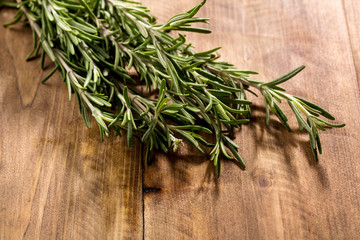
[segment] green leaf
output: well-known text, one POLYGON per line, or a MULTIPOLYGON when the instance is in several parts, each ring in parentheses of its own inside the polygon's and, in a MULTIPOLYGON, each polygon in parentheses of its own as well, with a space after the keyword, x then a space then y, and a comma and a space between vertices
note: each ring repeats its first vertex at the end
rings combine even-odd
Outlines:
POLYGON ((303 66, 301 66, 288 73, 277 79, 268 83, 262 84, 265 86, 275 86, 284 82, 292 78, 300 72, 305 68, 304 64, 303 66))
POLYGON ((242 124, 250 122, 250 120, 248 119, 238 119, 234 120, 221 120, 222 123, 226 123, 228 124, 235 125, 242 124))
POLYGON ((92 113, 92 114, 101 129, 102 129, 106 132, 110 132, 109 131, 105 123, 101 117, 100 117, 98 112, 100 111, 98 110, 97 110, 92 113))
POLYGON ((147 141, 154 130, 155 127, 157 123, 157 121, 155 118, 151 123, 148 129, 144 134, 141 140, 143 142, 147 141))
POLYGON ((126 104, 128 108, 131 106, 131 101, 128 94, 128 88, 126 85, 123 90, 123 96, 125 100, 126 104))
POLYGON ((7 1, 3 0, 1 1, 0 2, 0 7, 4 7, 2 6, 7 7, 14 8, 18 8, 18 4, 15 2, 7 1))
POLYGON ((224 83, 224 80, 214 75, 213 74, 206 71, 200 69, 200 70, 195 71, 202 76, 210 80, 220 83, 224 83))
POLYGON ((221 140, 220 143, 220 147, 222 152, 225 157, 229 159, 233 159, 234 158, 230 156, 227 152, 225 148, 225 146, 223 142, 221 140))
POLYGON ((234 92, 241 92, 241 89, 239 89, 227 86, 211 80, 207 80, 205 81, 214 87, 216 87, 225 91, 234 92))
MULTIPOLYGON (((207 51, 199 52, 194 54, 195 57, 204 56, 211 54, 221 49, 221 47, 218 47, 207 51)), ((220 79, 221 83, 222 82, 224 81, 220 79)))
POLYGON ((222 97, 217 98, 223 102, 227 103, 240 104, 247 105, 251 105, 252 103, 251 101, 244 99, 228 98, 222 97))
POLYGON ((82 116, 86 126, 89 128, 90 128, 90 121, 88 112, 85 106, 83 106, 81 112, 82 116))
POLYGON ((270 119, 269 106, 265 98, 265 103, 266 117, 266 125, 269 125, 270 119))
POLYGON ((302 98, 298 97, 295 96, 295 98, 299 100, 304 104, 314 109, 318 110, 321 115, 331 120, 335 120, 335 117, 329 113, 329 112, 317 105, 313 103, 302 98))
POLYGON ((224 91, 224 90, 208 89, 209 92, 213 95, 217 97, 231 96, 233 94, 230 92, 224 91))
POLYGON ((71 82, 69 74, 67 72, 66 77, 66 83, 68 90, 68 95, 69 101, 71 100, 71 96, 72 90, 70 80, 71 82))
POLYGON ((190 142, 193 146, 205 156, 206 154, 202 148, 200 147, 198 141, 195 140, 197 139, 193 139, 195 138, 191 135, 192 134, 186 131, 180 130, 178 130, 176 129, 175 131, 190 142))
POLYGON ((120 51, 119 47, 117 43, 114 43, 115 49, 115 56, 114 65, 113 69, 116 70, 119 64, 120 58, 120 51))
POLYGON ((100 106, 102 106, 111 107, 111 103, 110 103, 99 97, 87 92, 85 92, 86 96, 93 102, 100 106))
POLYGON ((85 8, 86 12, 88 12, 92 19, 96 19, 96 17, 92 10, 87 3, 83 0, 78 0, 79 3, 85 8))
POLYGON ((226 70, 222 70, 227 73, 231 73, 235 75, 245 76, 248 75, 255 75, 259 74, 258 72, 246 70, 234 69, 224 69, 226 70))
POLYGON ((288 101, 288 103, 291 108, 295 114, 295 115, 297 119, 300 124, 301 122, 301 127, 299 123, 299 127, 299 128, 303 127, 307 130, 306 131, 310 133, 311 132, 311 128, 310 127, 303 117, 300 112, 297 108, 295 104, 290 101, 288 101))
POLYGON ((197 125, 182 125, 180 126, 172 126, 171 129, 181 129, 190 130, 194 131, 199 130, 209 134, 213 133, 212 132, 211 130, 205 127, 197 125))
POLYGON ((180 31, 191 32, 193 32, 205 34, 210 34, 212 31, 208 29, 196 27, 187 27, 183 26, 185 27, 173 27, 169 29, 180 31))
POLYGON ((227 144, 228 149, 230 150, 233 155, 238 161, 242 168, 245 169, 246 167, 246 166, 243 160, 236 150, 232 144, 227 144))
POLYGON ((59 6, 63 7, 67 9, 78 10, 78 9, 83 10, 84 8, 83 6, 73 3, 75 4, 68 3, 64 1, 51 0, 53 1, 53 2, 59 6))
POLYGON ((203 0, 201 3, 188 11, 187 12, 188 16, 191 17, 195 16, 200 9, 206 2, 206 0, 203 0))
POLYGON ((235 149, 239 149, 239 148, 236 143, 233 142, 230 138, 225 135, 222 135, 222 136, 224 140, 227 144, 225 145, 229 144, 232 145, 235 149))
POLYGON ((51 60, 54 61, 55 61, 56 58, 54 54, 47 41, 45 40, 43 41, 42 42, 43 48, 48 55, 51 60))
POLYGON ((90 64, 86 78, 84 85, 85 89, 87 87, 90 82, 91 79, 93 75, 92 76, 93 72, 93 66, 94 65, 90 64))
POLYGON ((148 36, 148 32, 147 30, 142 23, 139 22, 138 24, 137 22, 137 26, 141 34, 144 38, 148 38, 149 34, 148 36))
POLYGON ((53 70, 45 77, 43 79, 41 82, 41 83, 45 83, 56 71, 59 67, 59 65, 56 65, 54 69, 53 67, 53 70))
POLYGON ((146 165, 149 165, 150 161, 151 144, 148 143, 146 146, 145 162, 146 165))
POLYGON ((276 114, 279 119, 281 122, 286 128, 286 129, 290 131, 290 128, 287 122, 288 120, 282 109, 280 107, 275 101, 274 103, 274 107, 275 107, 277 112, 276 114))
POLYGON ((178 110, 177 110, 165 109, 167 110, 163 110, 161 113, 169 115, 173 115, 178 113, 178 110))
POLYGON ((23 17, 23 12, 20 8, 15 15, 14 19, 10 22, 2 25, 5 27, 18 23, 21 19, 22 15, 23 17))
POLYGON ((133 128, 132 123, 130 122, 128 122, 127 135, 127 141, 128 147, 130 147, 132 142, 133 128))
POLYGON ((320 139, 318 134, 316 135, 315 136, 318 148, 318 151, 321 155, 322 153, 322 149, 320 139))
POLYGON ((330 127, 339 128, 345 127, 347 125, 345 124, 333 124, 319 118, 315 116, 312 116, 319 121, 324 123, 330 127))
POLYGON ((189 106, 185 106, 185 110, 186 109, 192 112, 197 113, 201 112, 202 111, 198 108, 193 107, 189 106))
POLYGON ((166 82, 164 78, 161 82, 160 89, 159 88, 158 102, 162 102, 165 96, 166 82))

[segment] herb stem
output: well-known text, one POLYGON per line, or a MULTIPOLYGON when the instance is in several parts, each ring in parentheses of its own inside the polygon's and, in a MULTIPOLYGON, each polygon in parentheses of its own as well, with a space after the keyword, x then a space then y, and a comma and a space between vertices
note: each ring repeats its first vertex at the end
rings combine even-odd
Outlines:
POLYGON ((53 0, 33 1, 16 0, 19 9, 13 21, 7 25, 15 24, 24 16, 28 19, 34 38, 34 48, 29 56, 36 55, 42 44, 41 66, 43 66, 45 53, 57 65, 44 80, 45 81, 57 70, 68 88, 69 100, 74 92, 77 97, 80 111, 86 125, 90 127, 89 111, 99 126, 101 139, 113 129, 119 136, 125 130, 129 146, 134 133, 142 134, 141 141, 147 145, 147 155, 154 149, 161 149, 166 153, 171 146, 175 152, 182 141, 178 136, 186 140, 205 156, 204 147, 211 147, 210 157, 219 175, 222 156, 230 159, 229 150, 243 168, 245 165, 237 151, 239 147, 229 137, 239 125, 250 121, 251 103, 246 96, 246 91, 258 96, 248 88, 254 88, 260 91, 265 100, 266 116, 266 123, 269 123, 270 109, 285 127, 289 130, 288 119, 279 104, 284 97, 297 118, 300 130, 304 128, 310 135, 310 144, 316 159, 321 150, 318 130, 325 130, 324 126, 343 128, 344 124, 333 124, 321 119, 320 115, 331 120, 335 119, 331 114, 319 106, 304 99, 285 93, 285 89, 278 85, 287 81, 303 70, 304 66, 299 67, 279 78, 267 83, 253 80, 249 76, 258 73, 239 70, 230 63, 218 61, 220 55, 217 48, 202 52, 196 52, 191 43, 186 43, 186 36, 180 33, 175 37, 166 31, 210 33, 210 30, 193 26, 193 23, 207 23, 209 19, 195 16, 206 0, 184 13, 176 15, 163 24, 156 24, 154 18, 144 6, 139 5, 132 1, 109 0, 91 1, 57 1, 53 0), (199 131, 216 136, 214 143, 208 143, 199 131), (138 85, 146 87, 148 94, 155 97, 148 97, 136 89, 138 85))
MULTIPOLYGON (((231 78, 238 81, 247 86, 250 86, 255 88, 261 91, 261 84, 259 84, 253 83, 245 79, 239 77, 233 76, 231 76, 231 78)), ((210 66, 206 66, 207 69, 214 74, 220 77, 223 77, 223 73, 221 71, 210 66)))

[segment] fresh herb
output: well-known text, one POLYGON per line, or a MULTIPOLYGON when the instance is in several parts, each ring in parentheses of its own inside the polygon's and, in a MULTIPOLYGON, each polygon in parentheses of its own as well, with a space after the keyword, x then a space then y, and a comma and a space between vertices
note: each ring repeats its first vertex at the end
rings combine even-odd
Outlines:
MULTIPOLYGON (((286 128, 290 129, 287 118, 279 105, 283 99, 288 103, 297 118, 300 129, 304 129, 309 133, 311 148, 316 160, 318 152, 322 153, 318 130, 324 131, 326 127, 344 127, 324 121, 320 116, 334 120, 332 115, 317 105, 301 98, 289 94, 279 85, 297 75, 304 67, 304 65, 275 80, 267 83, 252 80, 248 77, 258 73, 239 70, 231 64, 219 61, 218 48, 203 52, 196 52, 191 44, 187 43, 185 35, 179 33, 174 37, 168 31, 210 33, 210 30, 193 26, 193 23, 207 23, 209 19, 195 16, 205 1, 186 12, 172 17, 164 24, 157 24, 147 8, 136 2, 124 0, 63 0, 18 0, 16 7, 19 9, 13 21, 7 25, 15 24, 25 18, 33 30, 34 47, 27 59, 32 59, 40 55, 42 68, 45 54, 55 63, 55 67, 42 82, 48 80, 52 74, 58 70, 68 89, 69 99, 75 94, 86 126, 90 127, 90 114, 94 117, 99 127, 102 141, 112 128, 118 136, 123 132, 127 133, 127 140, 129 147, 134 136, 139 136, 146 147, 146 162, 148 163, 151 150, 158 149, 168 152, 171 148, 175 152, 181 145, 184 138, 206 157, 205 147, 211 147, 210 157, 220 175, 220 160, 223 156, 230 159, 237 159, 244 169, 246 165, 238 153, 239 147, 230 138, 235 128, 244 123, 249 122, 251 102, 247 99, 247 92, 253 93, 250 88, 256 88, 264 97, 266 109, 266 124, 269 124, 270 109, 286 128), (208 143, 204 134, 214 134, 216 138, 214 143, 208 143), (146 90, 141 92, 138 86, 146 86, 146 90), (155 94, 155 98, 148 97, 155 94)), ((14 6, 14 4, 1 2, 0 6, 14 6)))

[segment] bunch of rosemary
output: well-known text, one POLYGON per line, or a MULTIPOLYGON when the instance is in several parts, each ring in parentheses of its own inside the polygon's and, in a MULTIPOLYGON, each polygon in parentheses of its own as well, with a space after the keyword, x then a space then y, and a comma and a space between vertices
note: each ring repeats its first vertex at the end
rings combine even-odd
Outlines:
POLYGON ((247 92, 255 94, 250 87, 259 91, 264 97, 266 109, 266 123, 269 123, 270 109, 286 128, 290 129, 285 115, 278 103, 283 100, 287 102, 296 116, 300 129, 304 129, 309 133, 311 148, 316 160, 318 152, 321 153, 319 130, 325 131, 325 127, 344 127, 324 121, 319 116, 334 120, 332 115, 317 105, 301 98, 289 94, 279 85, 297 75, 304 67, 304 65, 279 78, 270 82, 253 81, 248 77, 256 72, 238 70, 232 64, 218 61, 218 48, 203 52, 196 52, 180 32, 175 38, 169 31, 211 33, 208 29, 194 27, 192 23, 207 23, 209 19, 195 16, 206 0, 186 12, 172 17, 164 24, 157 24, 147 8, 129 0, 18 0, 17 4, 1 2, 0 5, 16 7, 19 9, 10 25, 23 20, 29 23, 33 31, 34 47, 26 60, 32 59, 40 54, 42 68, 46 53, 56 66, 42 82, 48 80, 51 75, 58 70, 67 87, 70 99, 73 93, 76 97, 86 126, 90 127, 89 113, 94 117, 99 127, 102 141, 112 128, 118 136, 123 132, 127 132, 127 140, 129 147, 134 135, 139 136, 146 147, 146 163, 152 149, 160 149, 166 152, 172 147, 175 152, 184 138, 206 156, 204 147, 211 147, 210 157, 220 174, 220 160, 222 156, 231 159, 236 158, 245 169, 245 164, 237 151, 239 148, 230 138, 234 129, 241 124, 249 122, 251 102, 246 97, 247 92), (215 143, 209 143, 200 132, 214 134, 216 139, 215 143), (145 94, 138 90, 140 85, 146 86, 145 94), (156 94, 155 99, 148 96, 156 94))

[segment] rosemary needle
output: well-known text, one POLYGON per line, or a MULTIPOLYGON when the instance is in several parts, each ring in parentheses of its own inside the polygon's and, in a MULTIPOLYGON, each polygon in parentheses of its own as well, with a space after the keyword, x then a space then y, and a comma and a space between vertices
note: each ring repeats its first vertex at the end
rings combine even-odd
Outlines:
POLYGON ((207 157, 204 147, 211 147, 210 157, 220 175, 220 158, 237 159, 244 169, 246 165, 238 152, 239 147, 229 137, 234 129, 241 124, 249 122, 251 102, 247 98, 247 92, 253 93, 252 88, 258 90, 264 98, 268 125, 270 111, 277 116, 280 121, 286 128, 290 129, 287 118, 279 104, 282 100, 286 101, 295 114, 300 129, 305 129, 309 134, 311 147, 316 161, 321 150, 319 130, 325 131, 325 127, 343 127, 344 124, 336 125, 323 120, 320 116, 333 120, 333 116, 321 107, 304 99, 289 94, 279 85, 292 78, 305 68, 302 66, 275 80, 268 82, 253 81, 249 77, 257 72, 237 70, 232 64, 218 61, 218 48, 202 52, 196 52, 191 44, 187 43, 185 35, 178 33, 177 37, 170 35, 168 31, 211 33, 208 29, 195 27, 192 23, 207 23, 209 19, 195 16, 201 7, 205 4, 205 0, 190 10, 172 17, 165 24, 158 24, 147 8, 133 1, 121 0, 32 0, 22 1, 18 0, 17 4, 0 1, 0 6, 18 7, 18 11, 13 21, 5 25, 11 25, 25 19, 33 30, 34 48, 27 59, 37 57, 41 43, 43 60, 45 52, 56 66, 43 81, 48 80, 54 72, 58 70, 69 91, 69 99, 74 93, 78 100, 80 112, 87 126, 90 126, 89 113, 93 116, 99 126, 101 138, 109 134, 111 129, 119 135, 123 132, 127 132, 127 140, 130 147, 134 135, 141 137, 141 141, 146 145, 146 163, 149 162, 150 151, 160 149, 166 152, 170 149, 177 150, 185 139, 207 157), (148 98, 137 90, 137 85, 145 85, 148 93, 157 94, 156 100, 148 98), (216 139, 214 143, 208 143, 202 132, 215 135, 216 139), (225 126, 229 134, 222 131, 225 126))

